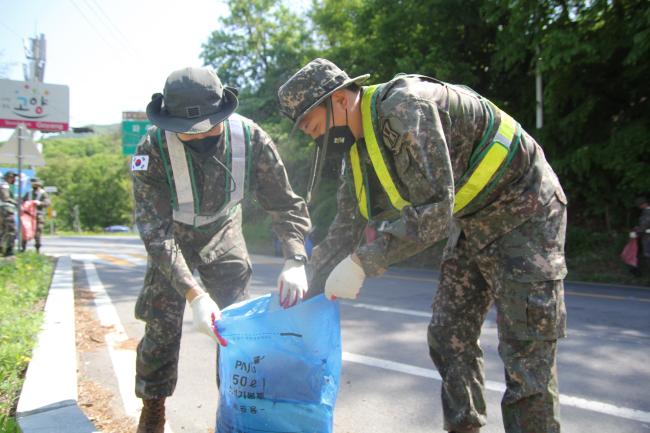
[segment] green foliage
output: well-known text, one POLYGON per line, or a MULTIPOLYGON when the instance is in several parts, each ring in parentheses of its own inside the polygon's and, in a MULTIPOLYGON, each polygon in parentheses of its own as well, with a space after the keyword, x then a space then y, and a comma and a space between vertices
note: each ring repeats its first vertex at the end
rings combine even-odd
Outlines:
POLYGON ((221 20, 220 29, 213 32, 204 46, 201 57, 206 65, 214 67, 223 83, 241 88, 241 113, 248 116, 255 114, 254 118, 259 122, 272 118, 278 119, 276 99, 277 88, 289 76, 290 72, 300 67, 313 51, 309 29, 305 20, 288 9, 284 2, 273 0, 227 0, 227 5, 231 13, 221 20))
POLYGON ((53 266, 51 261, 48 257, 29 252, 20 254, 14 259, 0 259, 0 375, 3 379, 0 385, 0 428, 10 432, 13 422, 10 417, 22 385, 24 372, 30 360, 31 352, 42 321, 42 300, 46 297, 53 266))
MULTIPOLYGON (((245 114, 269 126, 278 120, 272 111, 277 109, 275 92, 283 80, 314 56, 328 57, 352 75, 372 73, 371 82, 382 82, 400 72, 428 74, 443 80, 466 84, 488 97, 519 120, 527 131, 536 137, 559 175, 571 202, 570 215, 572 225, 616 229, 629 225, 634 196, 650 192, 650 179, 648 175, 650 123, 650 62, 645 61, 650 55, 650 3, 642 0, 597 1, 571 0, 426 0, 415 2, 380 0, 314 0, 305 17, 296 17, 285 10, 283 1, 259 0, 251 3, 240 0, 229 0, 230 15, 204 46, 203 60, 217 68, 220 74, 245 89, 241 96, 245 114), (544 128, 535 131, 535 72, 541 71, 544 85, 544 128)), ((273 131, 296 190, 303 192, 307 183, 309 160, 306 141, 284 142, 289 122, 280 122, 273 131)), ((332 205, 334 189, 326 198, 322 192, 319 200, 332 205)), ((312 215, 321 215, 320 211, 312 210, 312 215)))
POLYGON ((132 199, 128 159, 121 154, 121 145, 118 136, 107 135, 78 138, 51 139, 44 141, 44 153, 47 165, 38 172, 47 185, 56 185, 59 191, 52 199, 54 208, 57 212, 57 226, 64 229, 73 229, 74 217, 74 208, 78 205, 81 228, 89 230, 99 230, 103 227, 115 224, 123 224, 130 225, 133 206, 132 199))

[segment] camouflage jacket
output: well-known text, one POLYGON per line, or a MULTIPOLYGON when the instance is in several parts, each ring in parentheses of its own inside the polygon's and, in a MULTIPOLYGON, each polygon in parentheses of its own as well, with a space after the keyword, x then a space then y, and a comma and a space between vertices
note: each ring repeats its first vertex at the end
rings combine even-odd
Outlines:
POLYGON ((3 205, 11 206, 11 205, 15 206, 16 203, 14 197, 12 190, 11 185, 4 180, 0 179, 0 204, 3 205))
MULTIPOLYGON (((319 291, 332 268, 349 253, 356 251, 368 276, 380 275, 388 266, 421 251, 442 239, 464 233, 472 249, 479 251, 496 239, 520 225, 541 209, 555 194, 566 205, 566 199, 556 176, 536 141, 523 130, 514 159, 489 194, 478 203, 473 202, 457 214, 452 214, 455 193, 462 175, 466 172, 472 152, 487 130, 489 114, 484 103, 472 92, 425 77, 401 75, 382 86, 377 101, 378 124, 374 126, 377 138, 387 151, 390 166, 400 194, 413 204, 402 209, 399 219, 392 222, 371 244, 359 245, 366 222, 358 210, 348 155, 344 158, 337 198, 338 212, 325 239, 314 251, 311 262, 312 286, 319 291)), ((376 182, 369 187, 373 201, 387 201, 384 194, 372 194, 381 188, 376 182)), ((500 118, 497 109, 494 131, 498 129, 500 118)), ((371 164, 367 159, 361 163, 371 164)))
MULTIPOLYGON (((149 155, 147 170, 132 171, 136 222, 149 256, 150 264, 154 265, 168 277, 175 289, 183 296, 189 288, 196 285, 189 263, 189 254, 195 255, 202 263, 209 263, 219 258, 220 252, 228 248, 229 239, 238 237, 228 235, 229 230, 241 230, 240 205, 227 219, 196 228, 174 221, 172 215, 171 193, 157 140, 157 127, 152 127, 137 148, 136 155, 149 155)), ((303 199, 294 193, 289 182, 284 165, 271 138, 256 124, 248 119, 243 118, 250 126, 252 163, 249 189, 254 192, 259 203, 271 215, 273 230, 282 242, 285 258, 298 254, 305 255, 304 238, 311 225, 307 208, 303 199)), ((225 140, 223 133, 215 150, 206 155, 185 148, 192 160, 196 185, 200 200, 202 214, 213 214, 220 210, 226 198, 225 186, 227 181, 225 169, 212 156, 223 162, 226 156, 225 140)), ((169 157, 162 129, 163 146, 168 161, 169 157)))
POLYGON ((51 205, 51 201, 47 192, 42 188, 40 188, 39 192, 36 193, 32 190, 28 192, 23 195, 23 201, 33 200, 37 200, 42 203, 36 207, 37 211, 40 216, 44 215, 45 209, 51 205))

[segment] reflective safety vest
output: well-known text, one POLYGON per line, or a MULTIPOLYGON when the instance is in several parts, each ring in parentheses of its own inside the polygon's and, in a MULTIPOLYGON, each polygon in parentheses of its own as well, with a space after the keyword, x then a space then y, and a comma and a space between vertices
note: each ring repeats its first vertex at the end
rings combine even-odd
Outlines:
MULTIPOLYGON (((521 132, 519 124, 510 116, 485 99, 474 93, 481 98, 489 114, 488 127, 480 142, 471 155, 468 169, 461 177, 455 196, 453 214, 459 213, 482 192, 487 193, 493 189, 514 157, 521 132), (501 119, 497 132, 488 144, 487 140, 492 136, 494 125, 494 114, 498 109, 501 119)), ((391 205, 398 211, 411 203, 402 197, 390 172, 385 159, 384 151, 377 139, 374 126, 378 126, 378 119, 376 101, 381 85, 363 87, 361 104, 362 124, 365 142, 365 149, 375 173, 391 205)), ((350 159, 356 195, 361 214, 367 219, 372 219, 370 197, 365 164, 361 163, 360 146, 355 142, 350 150, 350 159)), ((457 88, 458 91, 467 92, 464 88, 457 88)))
POLYGON ((225 132, 226 159, 224 167, 226 167, 225 200, 221 208, 214 214, 200 214, 201 207, 200 196, 196 188, 196 183, 191 155, 186 151, 185 146, 178 138, 175 132, 165 131, 165 135, 169 156, 169 162, 166 158, 159 130, 157 138, 168 182, 170 188, 173 213, 173 219, 184 224, 200 227, 216 221, 230 214, 243 199, 247 184, 246 180, 250 175, 250 128, 239 115, 233 114, 224 122, 225 132))

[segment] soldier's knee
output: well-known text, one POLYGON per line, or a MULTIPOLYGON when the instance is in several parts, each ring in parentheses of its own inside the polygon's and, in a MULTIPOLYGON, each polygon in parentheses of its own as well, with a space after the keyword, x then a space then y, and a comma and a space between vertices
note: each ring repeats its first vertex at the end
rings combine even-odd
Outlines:
POLYGON ((429 347, 430 353, 432 357, 441 356, 448 351, 450 338, 450 331, 448 327, 443 326, 437 322, 435 314, 428 326, 427 335, 427 342, 429 347))

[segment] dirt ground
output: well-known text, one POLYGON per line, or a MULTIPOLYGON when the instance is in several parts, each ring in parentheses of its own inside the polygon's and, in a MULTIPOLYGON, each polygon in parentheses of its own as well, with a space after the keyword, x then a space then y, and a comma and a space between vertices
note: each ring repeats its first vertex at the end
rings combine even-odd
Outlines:
MULTIPOLYGON (((121 406, 120 398, 104 386, 85 377, 83 363, 79 363, 78 374, 78 403, 80 408, 100 432, 107 433, 134 433, 137 427, 136 423, 132 418, 120 413, 116 408, 121 406)), ((106 333, 113 331, 112 327, 102 327, 95 317, 92 305, 94 295, 86 288, 78 286, 75 290, 75 316, 77 352, 81 358, 85 352, 101 350, 105 349, 106 344, 104 338, 106 333)), ((132 340, 128 340, 123 343, 132 348, 134 344, 132 340)))

